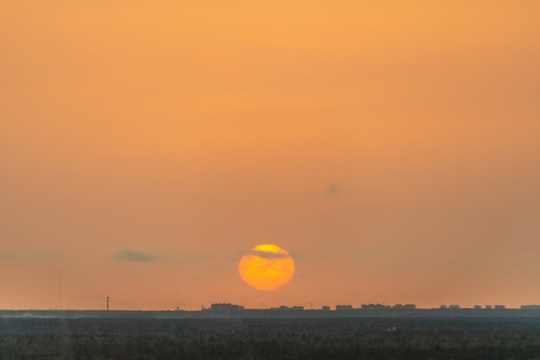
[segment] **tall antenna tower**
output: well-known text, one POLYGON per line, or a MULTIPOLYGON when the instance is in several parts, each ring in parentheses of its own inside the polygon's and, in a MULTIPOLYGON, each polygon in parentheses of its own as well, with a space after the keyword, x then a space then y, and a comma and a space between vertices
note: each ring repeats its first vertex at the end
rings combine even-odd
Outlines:
POLYGON ((107 296, 106 301, 106 310, 109 311, 109 301, 110 297, 107 296))

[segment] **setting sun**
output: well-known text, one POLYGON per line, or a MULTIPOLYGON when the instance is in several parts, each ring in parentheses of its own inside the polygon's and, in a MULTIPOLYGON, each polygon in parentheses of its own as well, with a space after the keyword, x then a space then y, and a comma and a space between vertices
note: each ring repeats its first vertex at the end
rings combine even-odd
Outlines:
POLYGON ((290 281, 294 273, 295 268, 293 259, 286 251, 275 245, 271 244, 261 244, 253 248, 249 254, 244 255, 240 261, 238 269, 242 280, 256 289, 266 291, 274 290, 284 285, 290 281))

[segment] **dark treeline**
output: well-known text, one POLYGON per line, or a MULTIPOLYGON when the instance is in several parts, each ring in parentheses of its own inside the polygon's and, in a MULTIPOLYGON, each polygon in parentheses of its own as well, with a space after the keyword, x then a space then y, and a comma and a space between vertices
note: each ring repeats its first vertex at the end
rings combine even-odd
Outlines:
POLYGON ((480 360, 515 359, 540 360, 540 319, 360 319, 155 319, 5 319, 0 319, 0 359, 192 359, 420 359, 471 359, 480 360))

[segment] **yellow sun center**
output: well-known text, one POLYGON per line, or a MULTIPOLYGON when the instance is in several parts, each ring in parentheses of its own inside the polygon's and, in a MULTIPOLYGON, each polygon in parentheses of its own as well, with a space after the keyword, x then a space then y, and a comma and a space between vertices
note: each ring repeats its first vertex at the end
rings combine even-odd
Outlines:
POLYGON ((249 254, 244 255, 241 259, 238 267, 242 280, 256 289, 265 291, 274 290, 282 286, 290 281, 294 273, 295 269, 294 261, 286 251, 275 245, 271 244, 262 244, 254 247, 249 254))

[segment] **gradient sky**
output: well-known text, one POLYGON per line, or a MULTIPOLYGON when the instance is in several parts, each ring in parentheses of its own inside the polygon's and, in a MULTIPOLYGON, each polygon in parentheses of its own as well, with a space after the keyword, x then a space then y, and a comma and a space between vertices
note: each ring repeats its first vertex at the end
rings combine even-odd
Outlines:
POLYGON ((231 302, 249 307, 294 306, 377 303, 414 303, 420 306, 505 304, 512 307, 540 302, 540 1, 305 1, 134 1, 2 0, 0 12, 0 309, 103 309, 108 295, 113 309, 195 309, 217 302, 231 302), (290 283, 273 292, 260 292, 243 283, 236 268, 241 255, 259 243, 275 243, 294 256, 297 272, 290 283))

